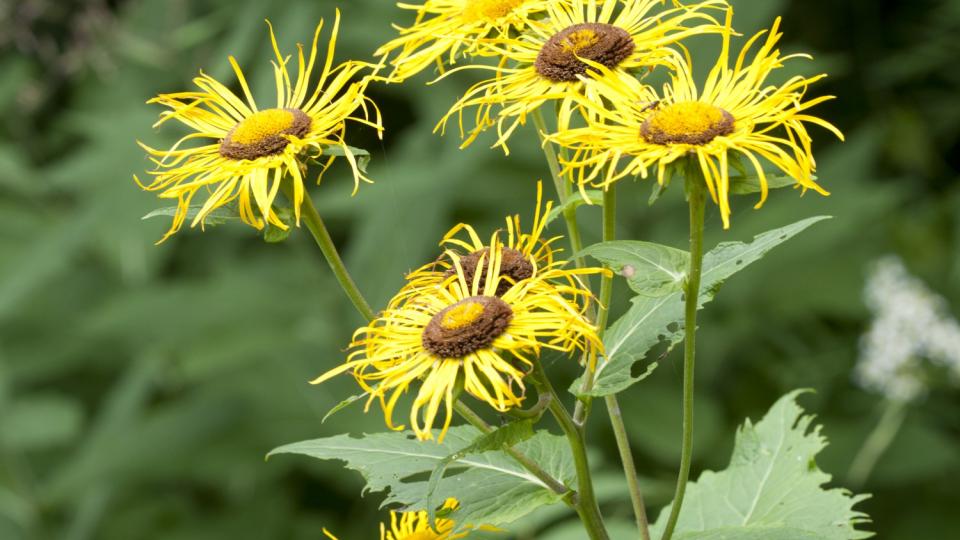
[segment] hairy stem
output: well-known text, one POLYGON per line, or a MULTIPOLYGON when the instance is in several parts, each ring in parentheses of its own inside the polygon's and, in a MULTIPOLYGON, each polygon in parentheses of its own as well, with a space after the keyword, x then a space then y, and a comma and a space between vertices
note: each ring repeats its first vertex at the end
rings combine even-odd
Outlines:
POLYGON ((661 540, 670 540, 677 522, 683 501, 691 467, 693 432, 694 373, 696 340, 696 324, 701 280, 703 253, 704 212, 706 199, 702 177, 688 178, 688 186, 690 234, 690 258, 685 287, 685 324, 683 390, 683 414, 681 460, 675 494, 667 524, 661 540))

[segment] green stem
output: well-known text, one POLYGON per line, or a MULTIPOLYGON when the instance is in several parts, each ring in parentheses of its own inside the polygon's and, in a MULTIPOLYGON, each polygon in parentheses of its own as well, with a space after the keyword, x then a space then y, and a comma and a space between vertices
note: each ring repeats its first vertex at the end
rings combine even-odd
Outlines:
POLYGON ((576 207, 566 205, 572 195, 572 186, 563 177, 559 163, 558 157, 553 144, 544 140, 544 135, 547 131, 546 123, 539 108, 532 113, 534 123, 542 149, 546 158, 553 182, 563 209, 562 214, 567 226, 569 239, 575 264, 579 268, 583 266, 583 258, 579 255, 583 248, 582 240, 577 220, 576 207))
POLYGON ((859 488, 866 482, 879 459, 892 442, 901 427, 906 415, 906 408, 907 402, 902 400, 887 400, 881 418, 858 452, 851 465, 848 475, 849 482, 852 488, 859 488))
POLYGON ((606 404, 628 486, 637 526, 643 540, 650 540, 649 525, 644 502, 629 441, 618 400, 614 394, 605 397, 606 404))
POLYGON ((700 177, 688 178, 690 237, 690 259, 685 288, 685 324, 683 390, 683 412, 681 460, 676 489, 671 511, 661 540, 670 540, 677 522, 682 505, 689 476, 692 456, 693 427, 694 377, 697 318, 702 269, 703 249, 704 213, 706 198, 703 181, 700 177))
POLYGON ((609 536, 605 528, 594 491, 583 435, 579 429, 574 423, 568 412, 561 402, 538 360, 533 360, 532 380, 540 392, 549 393, 552 398, 549 404, 550 411, 559 424, 567 438, 572 451, 578 480, 578 489, 575 501, 577 511, 591 540, 608 540, 609 536))
MULTIPOLYGON (((605 401, 631 498, 636 524, 643 540, 649 540, 649 527, 643 497, 640 488, 629 440, 616 394, 605 396, 605 401)), ((603 193, 603 242, 616 240, 616 185, 610 185, 603 193)), ((601 281, 597 324, 601 339, 608 324, 613 288, 613 275, 604 275, 601 281)), ((589 412, 590 402, 588 396, 582 409, 584 416, 581 420, 580 426, 589 412)), ((589 390, 586 384, 588 379, 592 387, 593 378, 585 379, 585 390, 589 390)), ((578 421, 575 415, 574 422, 578 421)))
MULTIPOLYGON (((504 444, 503 450, 546 485, 550 490, 561 496, 567 504, 573 506, 574 494, 570 488, 554 478, 529 457, 511 446, 504 444)), ((476 428, 485 434, 491 433, 494 429, 467 405, 458 399, 453 406, 459 415, 476 428)))
MULTIPOLYGON (((316 243, 325 257, 339 284, 359 313, 369 321, 374 319, 376 315, 363 296, 347 270, 326 228, 324 223, 312 201, 309 193, 304 193, 303 202, 301 206, 301 217, 306 224, 316 243)), ((290 201, 294 201, 291 184, 284 182, 283 187, 284 193, 290 201)))

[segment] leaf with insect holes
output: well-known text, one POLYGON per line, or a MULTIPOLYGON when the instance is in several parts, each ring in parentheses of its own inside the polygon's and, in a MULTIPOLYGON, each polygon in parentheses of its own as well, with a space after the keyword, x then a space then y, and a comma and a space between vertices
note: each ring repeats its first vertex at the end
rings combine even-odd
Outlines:
MULTIPOLYGON (((429 504, 428 478, 440 463, 476 443, 483 436, 480 431, 470 426, 456 426, 449 429, 442 443, 418 441, 411 432, 392 432, 357 436, 341 435, 289 444, 271 451, 268 458, 279 454, 299 454, 323 460, 338 460, 346 462, 346 466, 361 473, 366 481, 366 490, 386 493, 383 505, 398 505, 407 510, 426 510, 429 504)), ((435 493, 459 500, 460 507, 448 517, 460 524, 486 524, 494 526, 509 523, 526 515, 541 506, 561 502, 561 497, 501 450, 490 450, 450 460, 446 472, 436 482, 435 493)), ((524 453, 550 475, 566 485, 575 485, 576 474, 571 452, 565 438, 540 431, 514 447, 524 453)))
MULTIPOLYGON (((640 295, 635 296, 628 311, 608 328, 604 335, 605 359, 595 368, 593 388, 585 394, 592 396, 604 396, 622 391, 644 378, 652 368, 640 376, 633 376, 632 370, 635 363, 643 359, 651 348, 664 341, 671 348, 683 340, 684 303, 682 291, 677 291, 664 296, 655 297, 640 295)), ((699 308, 713 299, 723 282, 731 276, 760 259, 773 248, 795 236, 814 224, 830 217, 820 216, 806 219, 784 227, 760 234, 751 243, 725 242, 720 244, 704 256, 701 288, 699 298, 699 308)), ((574 381, 569 390, 575 394, 581 395, 582 377, 574 381)))
MULTIPOLYGON (((811 428, 813 416, 805 414, 795 399, 804 391, 793 391, 779 399, 756 425, 747 420, 738 430, 729 468, 719 472, 705 471, 696 482, 689 482, 674 535, 677 540, 853 540, 871 537, 872 533, 856 529, 857 525, 869 521, 866 515, 852 508, 868 496, 854 495, 841 488, 823 489, 831 477, 816 466, 816 457, 827 444, 818 426, 811 428)), ((668 505, 651 529, 651 536, 660 537, 671 511, 668 505)))

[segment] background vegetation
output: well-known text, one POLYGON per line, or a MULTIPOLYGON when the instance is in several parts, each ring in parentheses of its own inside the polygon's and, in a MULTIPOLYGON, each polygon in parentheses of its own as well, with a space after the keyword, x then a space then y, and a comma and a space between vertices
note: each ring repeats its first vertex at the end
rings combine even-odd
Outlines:
MULTIPOLYGON (((409 21, 386 0, 0 0, 0 538, 129 539, 317 539, 324 525, 347 539, 376 537, 379 495, 360 495, 361 479, 333 464, 284 456, 264 462, 264 453, 283 443, 342 432, 382 431, 382 416, 353 407, 320 424, 325 411, 355 391, 348 382, 311 388, 305 381, 341 361, 352 330, 360 323, 305 233, 271 245, 239 225, 184 233, 158 247, 153 245, 167 225, 160 220, 139 220, 159 203, 131 181, 149 166, 134 140, 163 145, 177 130, 150 130, 158 110, 143 103, 153 94, 184 89, 199 68, 231 81, 226 55, 235 54, 267 97, 272 91, 265 17, 272 19, 286 48, 308 39, 318 18, 343 10, 339 58, 365 58, 392 34, 389 23, 409 21)), ((737 28, 747 34, 784 15, 787 49, 814 52, 813 68, 832 73, 814 92, 840 96, 818 110, 848 134, 846 144, 819 137, 820 179, 834 195, 827 198, 781 190, 759 211, 740 197, 729 233, 721 231, 715 207, 708 210, 708 243, 738 239, 815 214, 836 215, 733 279, 701 318, 695 471, 725 466, 738 422, 761 415, 779 395, 796 387, 815 388, 803 403, 818 414, 831 443, 819 464, 842 484, 852 456, 877 418, 879 398, 856 388, 850 374, 869 317, 860 297, 867 264, 885 253, 899 253, 928 284, 960 306, 959 72, 954 65, 960 50, 960 2, 953 0, 734 0, 737 28)), ((385 139, 358 130, 351 141, 375 154, 370 171, 376 182, 351 199, 347 175, 335 171, 313 192, 362 288, 378 306, 399 286, 404 272, 435 256, 438 237, 460 219, 492 231, 509 212, 530 216, 537 178, 548 174, 535 144, 519 142, 509 158, 480 144, 459 152, 456 137, 432 135, 433 123, 471 80, 462 75, 426 89, 423 78, 405 85, 371 88, 386 117, 385 139)), ((911 408, 906 425, 864 489, 875 496, 863 505, 884 539, 948 538, 960 528, 955 477, 960 471, 960 398, 945 384, 911 408)), ((680 357, 674 351, 654 374, 621 397, 651 506, 669 500, 679 453, 680 357)), ((683 246, 686 215, 678 188, 648 209, 649 182, 627 183, 621 195, 622 235, 683 246)), ((591 433, 607 516, 630 519, 613 441, 598 406, 591 433)), ((515 529, 524 538, 577 538, 542 511, 515 529)), ((590 241, 597 238, 598 209, 581 208, 590 241)), ((556 362, 553 373, 573 377, 572 362, 556 362)))

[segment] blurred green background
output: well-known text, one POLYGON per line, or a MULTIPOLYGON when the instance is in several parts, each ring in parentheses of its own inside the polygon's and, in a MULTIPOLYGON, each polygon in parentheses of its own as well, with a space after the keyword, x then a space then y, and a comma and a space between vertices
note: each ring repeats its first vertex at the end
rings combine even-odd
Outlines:
MULTIPOLYGON (((386 0, 0 0, 0 539, 318 539, 324 525, 345 539, 377 537, 379 495, 361 495, 362 479, 335 464, 285 456, 264 463, 265 452, 287 442, 339 433, 383 431, 382 415, 353 407, 320 424, 325 411, 356 391, 349 379, 311 388, 307 380, 339 362, 358 319, 307 235, 297 232, 286 243, 265 244, 250 227, 231 226, 184 231, 160 247, 155 245, 168 223, 139 218, 162 204, 131 180, 149 167, 135 139, 161 147, 176 138, 178 129, 151 130, 159 108, 143 104, 156 93, 184 90, 200 68, 233 84, 226 55, 237 55, 262 99, 274 98, 265 17, 273 21, 285 49, 310 38, 315 23, 339 6, 344 14, 338 58, 365 58, 392 34, 389 23, 410 21, 386 0)), ((751 33, 783 14, 786 51, 811 51, 817 60, 801 67, 832 74, 813 93, 840 96, 817 109, 849 136, 845 145, 816 129, 820 179, 832 197, 778 190, 760 212, 749 197, 736 201, 732 230, 723 232, 715 206, 708 209, 708 242, 749 239, 758 232, 820 213, 834 216, 732 279, 701 317, 695 471, 726 466, 736 426, 747 416, 757 419, 779 395, 798 386, 817 389, 802 402, 820 417, 831 443, 819 463, 842 486, 852 457, 878 417, 880 399, 857 388, 850 375, 869 316, 861 299, 865 270, 876 257, 895 252, 933 288, 960 307, 959 70, 960 0, 735 0, 737 29, 751 33)), ((466 219, 489 233, 509 213, 531 214, 536 179, 548 174, 530 127, 517 134, 509 158, 481 143, 459 152, 457 137, 432 135, 432 125, 472 80, 463 74, 428 88, 425 76, 401 86, 374 86, 369 93, 383 109, 387 131, 381 143, 368 129, 352 133, 351 143, 372 151, 371 184, 351 199, 347 173, 334 169, 312 193, 351 269, 375 306, 382 306, 408 270, 436 256, 436 242, 451 225, 466 219)), ((960 401, 957 390, 945 385, 911 408, 906 424, 864 488, 875 496, 863 505, 883 539, 949 538, 960 529, 956 476, 960 471, 960 401)), ((670 496, 679 452, 680 358, 675 350, 649 379, 621 397, 653 517, 670 496)), ((649 182, 625 183, 620 198, 620 235, 684 246, 686 215, 678 188, 648 208, 649 182)), ((612 436, 599 406, 590 430, 607 516, 630 520, 612 436)), ((514 529, 521 538, 573 538, 556 513, 538 513, 514 529)), ((589 242, 598 238, 599 210, 581 208, 589 242)), ((550 366, 559 379, 574 377, 572 361, 550 366)), ((617 287, 617 310, 626 304, 626 287, 617 287)))

